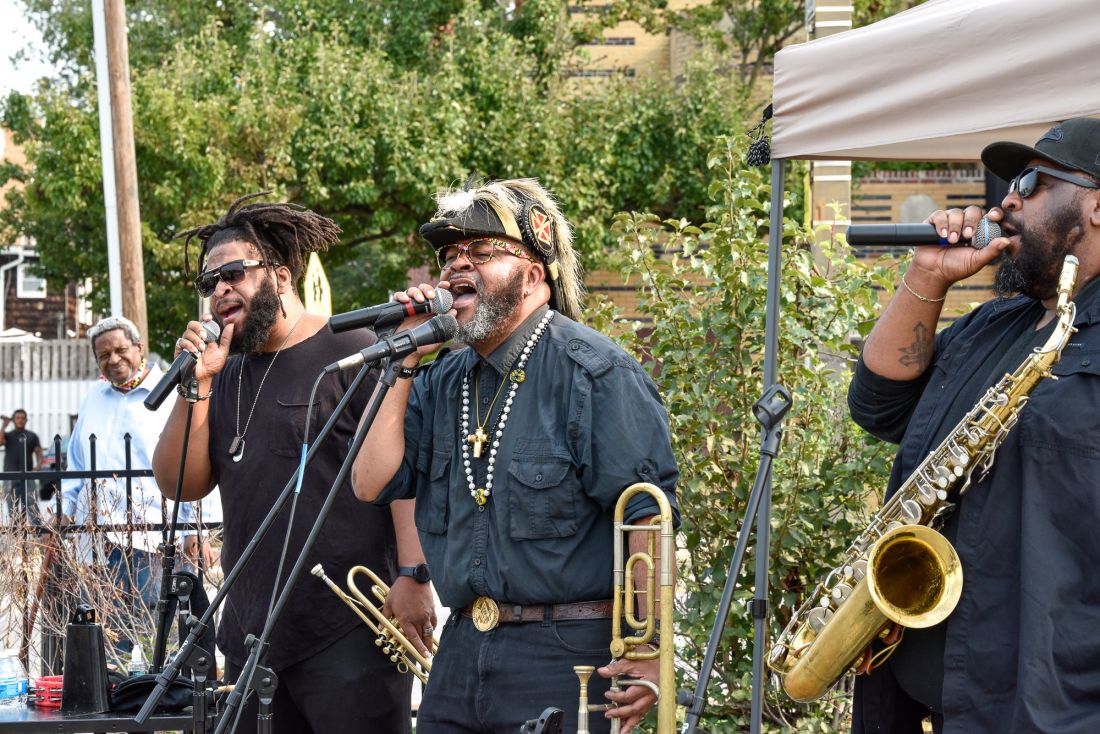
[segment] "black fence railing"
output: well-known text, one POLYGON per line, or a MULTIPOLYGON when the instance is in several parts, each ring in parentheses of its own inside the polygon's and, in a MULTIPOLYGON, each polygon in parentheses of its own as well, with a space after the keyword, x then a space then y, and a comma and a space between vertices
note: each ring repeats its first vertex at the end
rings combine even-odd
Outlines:
MULTIPOLYGON (((142 517, 135 519, 134 493, 135 481, 154 477, 151 469, 134 468, 132 435, 123 435, 123 467, 99 467, 97 459, 97 437, 92 435, 87 445, 87 469, 71 470, 66 467, 67 446, 60 435, 55 435, 47 455, 52 458, 52 466, 31 471, 23 435, 3 448, 21 458, 19 470, 0 471, 0 483, 11 511, 0 533, 19 546, 16 554, 7 553, 8 565, 0 564, 0 596, 7 596, 4 606, 20 618, 20 653, 27 670, 32 639, 36 626, 41 633, 38 651, 43 676, 61 671, 64 623, 74 606, 96 596, 104 607, 112 604, 92 586, 108 587, 115 581, 107 575, 103 558, 98 558, 89 546, 90 560, 78 560, 83 554, 75 550, 76 537, 105 538, 124 551, 127 574, 133 579, 134 536, 138 533, 159 532, 163 543, 167 540, 172 520, 166 497, 160 497, 161 522, 147 522, 142 517), (86 482, 83 491, 89 493, 78 505, 87 511, 79 523, 64 514, 63 485, 66 479, 86 482), (39 516, 40 499, 49 501, 50 514, 39 516), (101 503, 106 493, 115 499, 109 506, 101 503), (117 507, 119 489, 123 490, 124 506, 117 507), (76 582, 83 564, 89 572, 76 582), (114 482, 113 492, 106 492, 106 483, 114 482), (24 502, 16 501, 20 487, 24 502), (114 520, 122 509, 122 522, 114 520), (113 521, 101 522, 101 515, 113 521)), ((177 533, 194 530, 201 543, 206 532, 220 528, 221 522, 204 522, 197 511, 192 522, 177 524, 177 533)), ((151 610, 143 607, 136 612, 143 619, 127 621, 133 630, 151 622, 151 610)), ((195 568, 201 584, 205 569, 201 563, 195 568)), ((132 637, 141 637, 141 632, 130 632, 132 637)))

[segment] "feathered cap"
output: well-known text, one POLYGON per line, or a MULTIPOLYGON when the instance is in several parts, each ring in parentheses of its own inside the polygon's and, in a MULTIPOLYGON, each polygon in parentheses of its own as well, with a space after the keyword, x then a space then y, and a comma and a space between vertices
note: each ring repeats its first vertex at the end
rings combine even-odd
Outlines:
POLYGON ((420 228, 420 234, 437 250, 461 240, 479 236, 504 236, 520 242, 546 265, 551 293, 550 306, 573 320, 579 320, 584 293, 579 264, 572 246, 572 231, 552 195, 533 178, 490 181, 482 185, 447 190, 436 195, 437 211, 430 221, 420 228))

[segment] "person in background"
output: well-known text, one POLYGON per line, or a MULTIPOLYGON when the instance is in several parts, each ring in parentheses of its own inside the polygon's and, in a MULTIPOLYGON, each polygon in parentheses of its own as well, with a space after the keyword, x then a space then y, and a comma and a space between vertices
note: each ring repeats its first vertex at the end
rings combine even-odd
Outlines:
MULTIPOLYGON (((94 434, 95 467, 99 470, 122 471, 128 464, 134 469, 151 469, 153 452, 171 410, 170 402, 151 412, 142 404, 164 373, 159 366, 148 361, 138 328, 125 317, 109 317, 95 324, 86 333, 102 378, 84 396, 68 448, 68 471, 89 471, 92 467, 91 443, 94 434), (128 458, 126 436, 130 436, 128 458)), ((101 533, 84 534, 80 550, 84 561, 104 566, 121 592, 124 608, 101 610, 109 624, 111 613, 148 619, 157 606, 161 561, 158 547, 165 535, 155 530, 111 530, 101 533)), ((62 479, 62 510, 66 519, 77 524, 126 526, 130 520, 136 526, 171 522, 171 501, 163 502, 161 491, 153 477, 136 477, 130 481, 131 507, 127 508, 127 482, 123 477, 100 479, 62 479)), ((195 532, 182 533, 185 556, 198 553, 195 532)), ((196 514, 191 502, 179 507, 179 523, 194 523, 196 514)), ((116 644, 119 652, 129 652, 132 641, 124 639, 116 644)))
MULTIPOLYGON (((24 409, 18 409, 9 416, 0 416, 0 446, 4 447, 4 471, 34 471, 42 467, 43 453, 38 435, 32 431, 26 430, 28 415, 24 409), (14 425, 14 430, 7 431, 8 425, 14 425)), ((28 480, 12 480, 7 483, 4 497, 10 518, 13 523, 17 512, 21 514, 26 513, 31 523, 36 523, 38 518, 37 504, 33 490, 28 491, 34 484, 28 480)))

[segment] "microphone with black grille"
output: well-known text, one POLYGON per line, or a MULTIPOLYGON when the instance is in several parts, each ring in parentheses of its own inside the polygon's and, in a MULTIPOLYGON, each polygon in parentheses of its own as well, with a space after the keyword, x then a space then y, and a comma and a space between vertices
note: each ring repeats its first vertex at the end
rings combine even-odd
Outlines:
MULTIPOLYGON (((175 359, 144 402, 146 408, 153 411, 157 410, 175 387, 189 380, 193 372, 197 359, 191 351, 184 349, 175 359)), ((217 342, 221 335, 221 328, 215 321, 206 321, 201 324, 204 331, 204 342, 209 343, 217 342)))
MULTIPOLYGON (((853 224, 848 227, 847 242, 852 245, 880 245, 919 246, 928 245, 951 246, 947 239, 940 236, 934 225, 926 223, 913 224, 853 224)), ((983 217, 977 224, 972 238, 968 240, 959 239, 955 246, 967 246, 977 249, 984 249, 992 240, 1002 236, 1002 230, 999 224, 983 217)))

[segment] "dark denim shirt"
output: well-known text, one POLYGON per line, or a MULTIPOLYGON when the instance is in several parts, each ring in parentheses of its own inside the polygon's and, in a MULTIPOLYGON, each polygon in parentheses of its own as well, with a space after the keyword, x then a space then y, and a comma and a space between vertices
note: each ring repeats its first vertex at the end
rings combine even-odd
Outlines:
MULTIPOLYGON (((950 523, 964 572, 963 596, 944 629, 942 703, 946 734, 1022 734, 1027 733, 1088 734, 1100 731, 1100 574, 1094 573, 1100 558, 1100 326, 1100 278, 1078 294, 1074 333, 1052 372, 1059 378, 1040 381, 1021 413, 1020 420, 999 449, 990 474, 961 497, 950 523)), ((900 444, 886 494, 891 496, 950 427, 941 425, 968 373, 1023 323, 1036 324, 1043 312, 1042 304, 1026 297, 987 302, 937 335, 934 362, 920 379, 898 382, 876 375, 860 362, 848 394, 853 420, 876 436, 900 444)), ((866 732, 908 731, 896 717, 896 695, 889 665, 857 685, 856 730, 866 732)))
MULTIPOLYGON (((519 385, 498 451, 491 498, 480 508, 470 495, 461 455, 460 408, 463 377, 470 373, 470 432, 475 423, 473 374, 478 376, 481 418, 545 312, 545 307, 532 316, 484 360, 471 348, 448 353, 415 378, 405 420, 405 455, 402 465, 376 502, 416 497, 416 525, 440 599, 448 607, 461 609, 482 595, 513 604, 554 604, 610 598, 612 590, 612 520, 615 503, 624 488, 636 482, 651 482, 664 490, 676 513, 674 491, 679 472, 670 445, 668 417, 653 383, 637 362, 611 340, 556 312, 525 366, 526 380, 519 385)), ((627 521, 658 513, 655 501, 637 495, 627 507, 627 521)), ((478 487, 484 486, 489 454, 476 459, 470 454, 478 487)), ((509 387, 506 383, 496 402, 487 432, 494 433, 509 387)))

